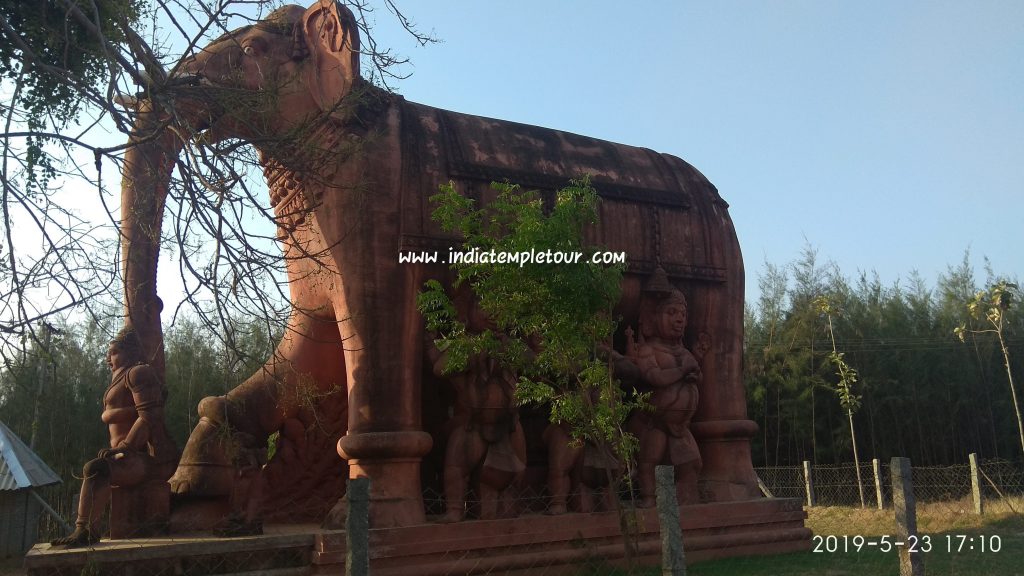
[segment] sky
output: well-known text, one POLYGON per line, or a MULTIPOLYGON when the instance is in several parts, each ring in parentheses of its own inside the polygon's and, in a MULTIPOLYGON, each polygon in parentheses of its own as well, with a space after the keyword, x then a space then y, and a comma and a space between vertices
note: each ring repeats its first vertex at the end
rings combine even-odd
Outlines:
MULTIPOLYGON (((906 285, 915 270, 931 288, 950 265, 959 265, 968 249, 977 282, 985 282, 985 258, 998 275, 1024 278, 1024 1, 1017 0, 858 2, 824 0, 748 1, 647 0, 630 5, 606 0, 472 0, 396 1, 404 14, 441 42, 418 47, 379 0, 374 0, 376 42, 412 59, 401 71, 412 75, 391 85, 409 100, 450 110, 553 128, 677 155, 703 172, 728 202, 745 260, 747 302, 757 303, 759 278, 768 263, 781 267, 798 259, 807 247, 817 250, 819 261, 833 261, 848 279, 876 272, 885 286, 906 285)), ((168 303, 183 293, 176 254, 167 251, 161 259, 159 284, 168 303)), ((85 216, 110 221, 94 193, 68 192, 85 216)), ((119 177, 107 170, 108 188, 116 195, 119 177)), ((112 131, 110 145, 120 144, 124 136, 112 131)), ((116 196, 107 201, 116 210, 116 196)))
POLYGON ((393 86, 409 100, 456 111, 538 125, 671 153, 691 163, 711 180, 727 200, 744 255, 749 300, 756 298, 757 277, 766 262, 781 265, 794 261, 808 245, 852 279, 862 272, 877 272, 884 285, 905 281, 915 269, 930 285, 969 250, 978 281, 984 281, 984 256, 998 274, 1014 277, 1024 274, 1024 28, 1024 1, 859 1, 644 1, 630 5, 602 0, 520 1, 440 0, 428 3, 401 2, 401 10, 443 42, 420 48, 393 28, 393 18, 381 9, 376 14, 378 41, 411 58, 411 77, 393 86))

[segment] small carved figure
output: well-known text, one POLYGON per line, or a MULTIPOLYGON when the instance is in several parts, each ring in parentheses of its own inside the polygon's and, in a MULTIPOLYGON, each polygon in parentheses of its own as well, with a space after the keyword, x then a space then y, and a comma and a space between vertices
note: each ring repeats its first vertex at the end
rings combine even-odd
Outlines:
POLYGON ((100 519, 110 499, 111 487, 131 487, 155 480, 167 480, 173 473, 177 462, 178 452, 166 429, 164 415, 166 389, 150 365, 144 362, 141 344, 134 330, 125 328, 111 341, 107 355, 107 362, 112 371, 112 380, 104 395, 102 421, 107 424, 110 437, 110 447, 99 452, 98 457, 85 464, 75 530, 68 536, 52 541, 51 545, 84 546, 98 542, 100 538, 100 519))
POLYGON ((590 442, 574 442, 567 425, 551 423, 544 432, 543 438, 548 448, 548 488, 551 498, 547 511, 551 516, 567 513, 570 490, 579 492, 577 511, 587 513, 595 510, 594 491, 603 489, 604 510, 613 510, 615 494, 609 487, 609 475, 613 478, 618 476, 622 467, 620 462, 608 448, 596 445, 590 442))
POLYGON ((687 303, 682 293, 673 288, 661 296, 655 305, 650 336, 637 347, 637 362, 642 382, 650 387, 653 411, 639 411, 631 417, 631 427, 639 439, 638 476, 642 507, 652 507, 655 503, 655 467, 659 464, 672 464, 675 468, 675 479, 679 504, 698 504, 697 475, 701 468, 701 456, 695 440, 689 429, 689 423, 696 411, 699 397, 697 383, 701 381, 702 373, 696 357, 683 345, 682 338, 687 325, 687 303))
MULTIPOLYGON (((470 358, 466 371, 445 375, 455 389, 455 406, 445 455, 444 472, 444 486, 446 510, 440 521, 446 523, 462 521, 465 515, 465 494, 469 477, 476 470, 479 474, 480 519, 497 519, 499 498, 526 466, 526 444, 514 398, 516 377, 487 354, 477 354, 470 358)), ((488 320, 477 306, 470 305, 468 328, 479 333, 488 328, 488 320)), ((434 348, 432 356, 434 373, 441 377, 448 360, 448 351, 434 348)))
MULTIPOLYGON (((543 439, 548 449, 548 488, 551 498, 547 511, 551 516, 568 512, 570 491, 579 493, 576 508, 579 512, 592 512, 595 508, 594 491, 603 490, 603 505, 605 510, 614 509, 616 496, 610 485, 610 480, 618 477, 622 470, 622 463, 608 446, 600 446, 592 442, 574 442, 568 425, 551 423, 544 431, 543 439)), ((632 359, 617 352, 606 344, 599 344, 598 349, 599 357, 608 362, 615 378, 623 385, 634 386, 639 378, 638 368, 632 359)), ((595 390, 592 394, 591 401, 599 401, 598 394, 595 390)), ((630 340, 632 330, 627 328, 627 344, 630 340)))

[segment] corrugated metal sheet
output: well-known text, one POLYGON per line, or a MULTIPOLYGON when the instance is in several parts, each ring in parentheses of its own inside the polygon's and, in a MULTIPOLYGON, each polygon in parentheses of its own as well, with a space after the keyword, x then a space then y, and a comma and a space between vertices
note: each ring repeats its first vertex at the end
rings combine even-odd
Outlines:
POLYGON ((7 558, 24 555, 38 539, 38 530, 41 508, 38 502, 33 499, 27 490, 18 491, 0 492, 0 557, 7 558))
POLYGON ((62 482, 61 478, 26 445, 4 424, 0 421, 0 491, 46 486, 62 482))

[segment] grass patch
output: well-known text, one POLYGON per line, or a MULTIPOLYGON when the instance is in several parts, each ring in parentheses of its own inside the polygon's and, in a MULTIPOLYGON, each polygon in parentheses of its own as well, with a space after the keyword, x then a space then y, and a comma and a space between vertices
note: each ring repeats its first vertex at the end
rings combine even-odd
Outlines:
MULTIPOLYGON (((976 516, 969 500, 922 504, 918 506, 918 534, 930 537, 931 550, 923 555, 926 576, 1024 576, 1024 515, 1017 511, 1024 510, 1024 501, 1018 498, 1010 502, 994 502, 987 507, 985 516, 976 516), (1001 547, 998 552, 982 551, 977 547, 958 551, 959 537, 998 536, 1001 547)), ((871 576, 899 574, 899 556, 895 547, 888 553, 865 545, 858 552, 848 538, 849 550, 833 552, 803 552, 772 556, 740 557, 694 563, 688 566, 687 576, 871 576)), ((849 536, 860 535, 877 542, 880 537, 888 535, 892 541, 896 540, 894 513, 891 508, 883 510, 846 507, 808 507, 807 527, 819 536, 849 536)), ((645 576, 661 574, 659 568, 638 572, 645 576)))

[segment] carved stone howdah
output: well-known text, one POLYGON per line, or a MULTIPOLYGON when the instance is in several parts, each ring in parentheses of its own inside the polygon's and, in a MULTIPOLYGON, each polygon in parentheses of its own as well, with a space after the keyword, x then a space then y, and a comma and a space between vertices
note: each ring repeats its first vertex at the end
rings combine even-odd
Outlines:
MULTIPOLYGON (((341 495, 341 474, 371 479, 370 512, 373 527, 411 526, 427 521, 421 487, 438 479, 420 475, 424 457, 444 453, 442 429, 448 407, 434 396, 439 386, 426 357, 424 326, 414 298, 427 279, 453 280, 446 264, 400 264, 397 255, 409 246, 454 246, 458 241, 432 221, 429 198, 446 181, 485 206, 494 196, 490 181, 505 180, 539 190, 545 198, 585 173, 603 198, 599 224, 585 231, 589 241, 628 255, 622 299, 614 313, 628 326, 638 327, 644 313, 641 286, 658 266, 690 304, 687 328, 681 333, 651 333, 650 351, 640 346, 641 363, 649 355, 648 378, 666 362, 689 362, 683 350, 706 344, 698 380, 665 378, 665 392, 681 396, 658 410, 684 409, 690 424, 684 451, 688 462, 703 462, 696 484, 704 501, 734 501, 759 497, 750 456, 750 440, 757 427, 747 417, 741 374, 744 268, 727 205, 703 175, 678 157, 560 131, 452 112, 414 103, 371 86, 359 76, 359 33, 349 10, 326 0, 308 7, 284 6, 260 23, 237 30, 184 60, 177 73, 197 81, 177 83, 174 99, 180 129, 149 136, 167 117, 148 102, 139 102, 135 135, 126 157, 122 194, 122 251, 128 324, 137 331, 156 377, 163 378, 163 353, 156 280, 162 212, 182 133, 205 129, 205 142, 238 137, 259 147, 285 257, 293 312, 281 343, 262 369, 225 396, 205 399, 198 405, 202 421, 192 434, 171 484, 180 505, 228 499, 237 481, 256 469, 234 461, 219 439, 236 436, 247 439, 246 451, 260 448, 271 434, 280 431, 278 453, 261 471, 266 502, 311 505, 323 515, 341 495)), ((626 355, 625 335, 618 333, 614 348, 626 355)))

